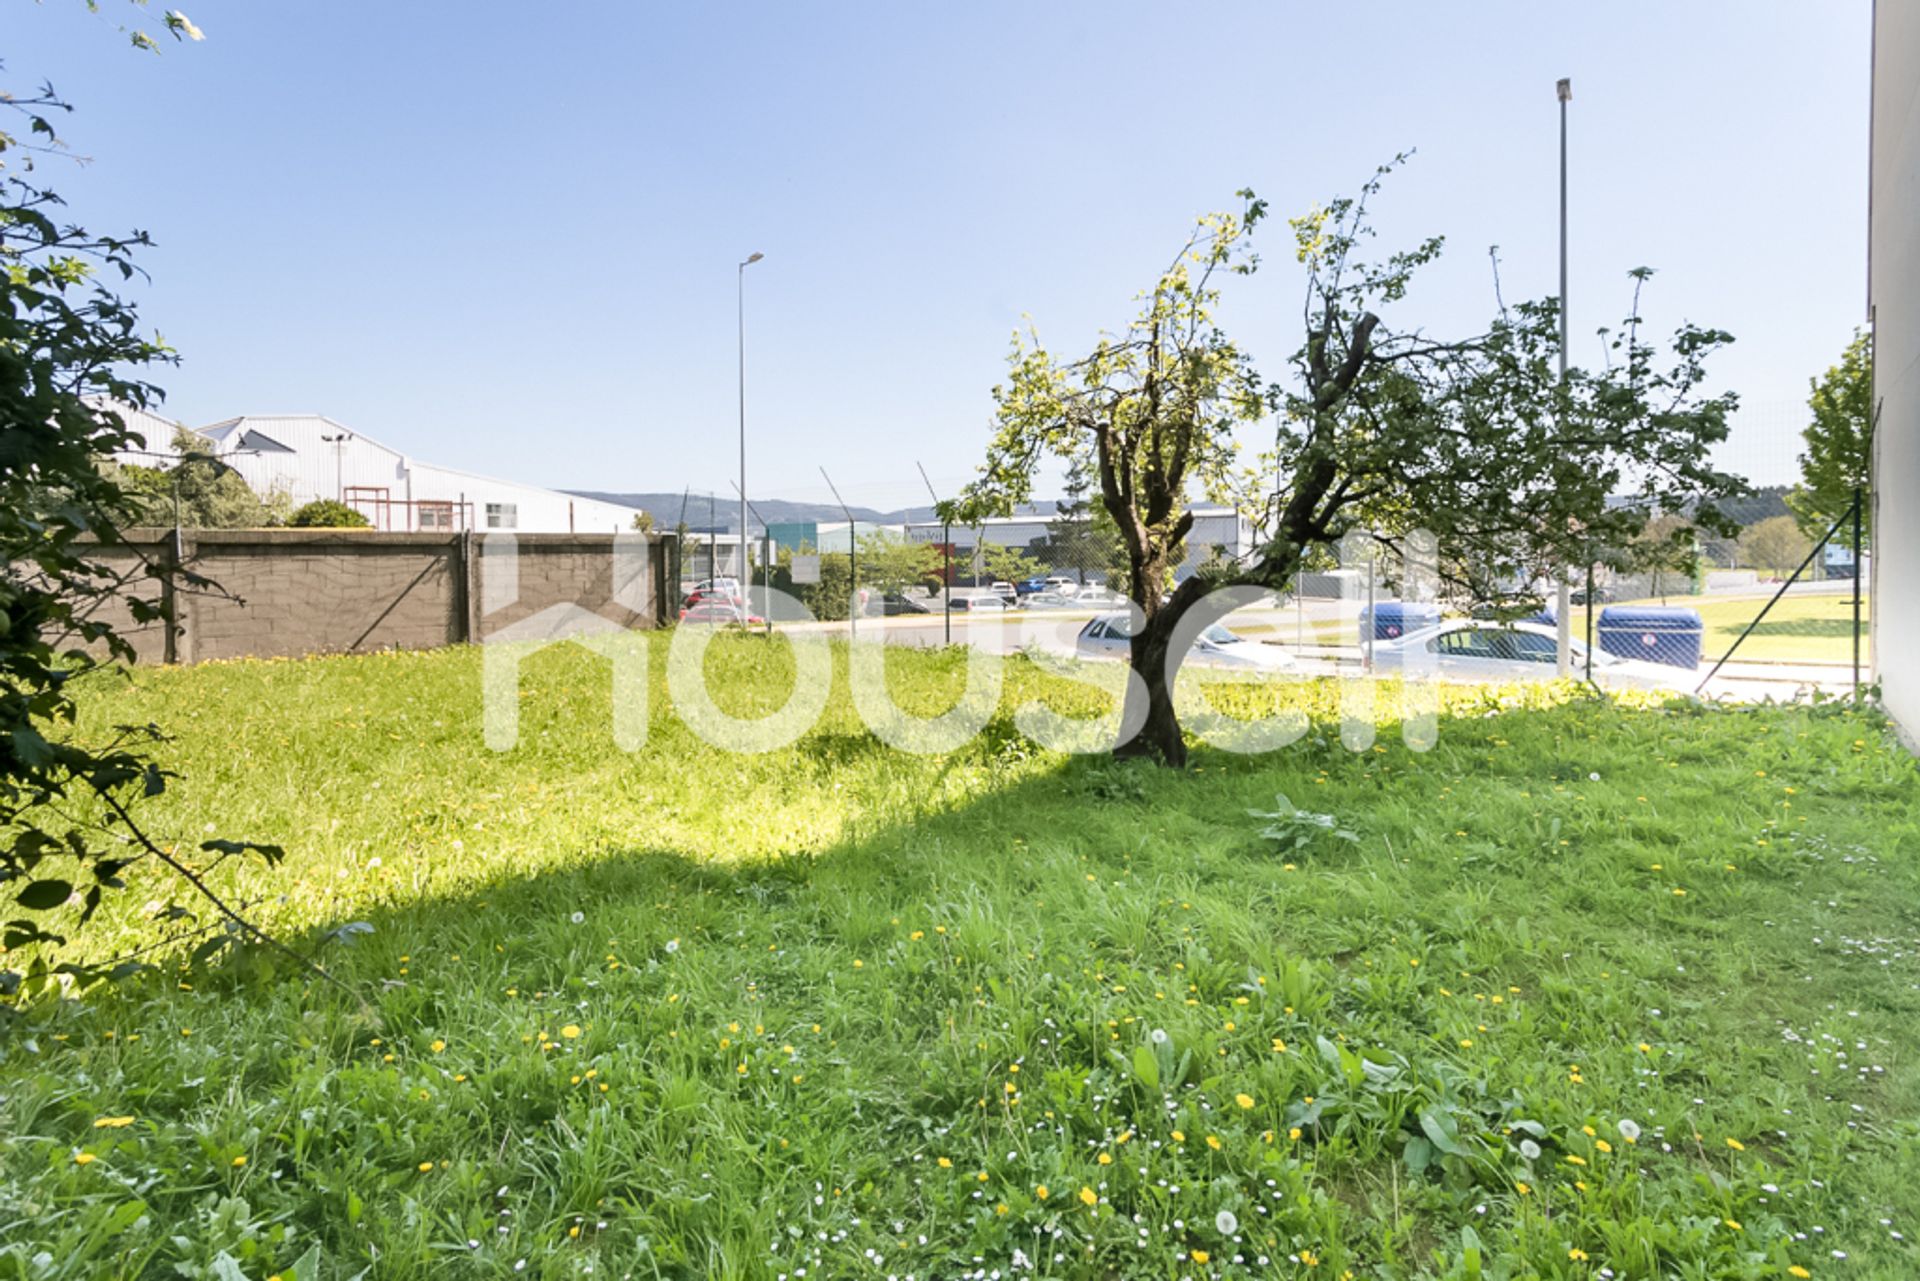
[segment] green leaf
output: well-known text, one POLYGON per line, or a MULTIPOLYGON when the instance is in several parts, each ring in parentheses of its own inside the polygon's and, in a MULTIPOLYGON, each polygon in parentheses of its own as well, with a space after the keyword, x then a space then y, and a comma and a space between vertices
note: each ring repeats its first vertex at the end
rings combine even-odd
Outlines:
POLYGON ((1147 1045, 1136 1046, 1133 1055, 1132 1064, 1135 1077, 1148 1088, 1157 1088, 1160 1082, 1160 1070, 1155 1055, 1147 1045))
POLYGON ((1419 1120, 1422 1130, 1435 1148, 1449 1155, 1467 1157, 1472 1154, 1459 1142, 1457 1122, 1452 1116, 1438 1113, 1433 1107, 1421 1110, 1419 1120))

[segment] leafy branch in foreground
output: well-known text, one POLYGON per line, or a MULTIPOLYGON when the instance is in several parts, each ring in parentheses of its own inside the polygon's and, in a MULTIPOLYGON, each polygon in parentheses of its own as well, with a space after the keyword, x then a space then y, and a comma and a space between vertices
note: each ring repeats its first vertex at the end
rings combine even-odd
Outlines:
MULTIPOLYGON (((107 742, 89 744, 75 732, 76 688, 84 679, 135 659, 116 617, 138 626, 171 626, 162 586, 169 573, 186 586, 210 586, 205 579, 135 557, 131 571, 106 562, 103 549, 128 550, 119 533, 140 515, 139 495, 122 486, 108 458, 141 444, 114 406, 148 407, 161 395, 145 373, 176 360, 171 348, 138 332, 136 312, 101 280, 135 275, 134 253, 148 236, 106 237, 57 220, 63 204, 55 193, 17 173, 0 170, 0 566, 0 822, 1 955, 30 957, 26 972, 0 965, 0 996, 43 989, 64 975, 83 982, 105 977, 100 965, 58 958, 70 931, 87 925, 108 891, 125 888, 127 869, 148 858, 167 866, 244 935, 285 951, 137 824, 131 806, 164 790, 167 776, 151 753, 163 737, 155 725, 124 727, 107 742)), ((49 90, 27 101, 0 100, 28 117, 44 151, 59 145, 46 113, 63 106, 49 90)), ((278 860, 274 846, 214 841, 202 848, 223 858, 244 852, 278 860)), ((0 132, 0 165, 12 160, 12 136, 0 132)))

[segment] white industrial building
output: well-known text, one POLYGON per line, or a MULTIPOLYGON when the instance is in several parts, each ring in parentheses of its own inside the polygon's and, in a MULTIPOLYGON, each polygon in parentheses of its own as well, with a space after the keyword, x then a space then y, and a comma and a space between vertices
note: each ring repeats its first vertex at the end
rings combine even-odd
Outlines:
MULTIPOLYGON (((265 498, 281 494, 294 508, 318 499, 335 499, 363 514, 377 530, 404 532, 515 530, 525 532, 616 532, 630 529, 639 509, 422 462, 320 414, 244 415, 194 430, 209 442, 210 450, 265 498)), ((155 413, 118 407, 127 426, 145 441, 145 449, 122 452, 122 461, 150 466, 165 466, 179 425, 155 413)))
POLYGON ((1873 436, 1872 533, 1872 657, 1886 707, 1912 744, 1920 747, 1920 650, 1910 642, 1920 622, 1920 233, 1920 42, 1920 7, 1902 0, 1880 0, 1873 8, 1871 151, 1868 308, 1873 330, 1873 400, 1877 423, 1873 436))

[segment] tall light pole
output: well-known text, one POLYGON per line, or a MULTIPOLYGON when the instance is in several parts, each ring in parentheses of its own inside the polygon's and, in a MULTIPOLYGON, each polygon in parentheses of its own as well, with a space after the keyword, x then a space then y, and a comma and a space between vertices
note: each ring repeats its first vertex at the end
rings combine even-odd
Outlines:
POLYGON ((343 467, 344 443, 353 437, 351 432, 343 431, 333 435, 322 434, 320 438, 323 442, 332 444, 336 457, 336 501, 344 503, 343 467))
MULTIPOLYGON (((1563 77, 1556 86, 1560 117, 1559 214, 1559 311, 1560 339, 1558 365, 1560 382, 1564 385, 1567 375, 1569 321, 1568 298, 1567 201, 1567 106, 1571 99, 1571 80, 1563 77)), ((1571 606, 1568 567, 1561 565, 1556 598, 1556 674, 1563 679, 1571 674, 1571 606)), ((1586 607, 1590 616, 1594 604, 1589 592, 1586 607)))
POLYGON ((742 587, 742 606, 746 605, 748 586, 751 578, 747 555, 748 523, 747 475, 746 468, 746 425, 744 399, 744 268, 763 259, 763 254, 756 251, 738 265, 737 290, 739 373, 739 424, 741 523, 740 540, 742 587))

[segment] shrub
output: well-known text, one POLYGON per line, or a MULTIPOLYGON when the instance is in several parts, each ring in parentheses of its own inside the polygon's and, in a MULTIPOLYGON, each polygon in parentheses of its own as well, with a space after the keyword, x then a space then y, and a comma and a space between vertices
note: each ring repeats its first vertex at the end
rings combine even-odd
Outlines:
POLYGON ((338 500, 321 499, 307 503, 293 512, 288 522, 293 527, 313 528, 318 527, 347 528, 370 528, 370 521, 362 514, 338 500))

